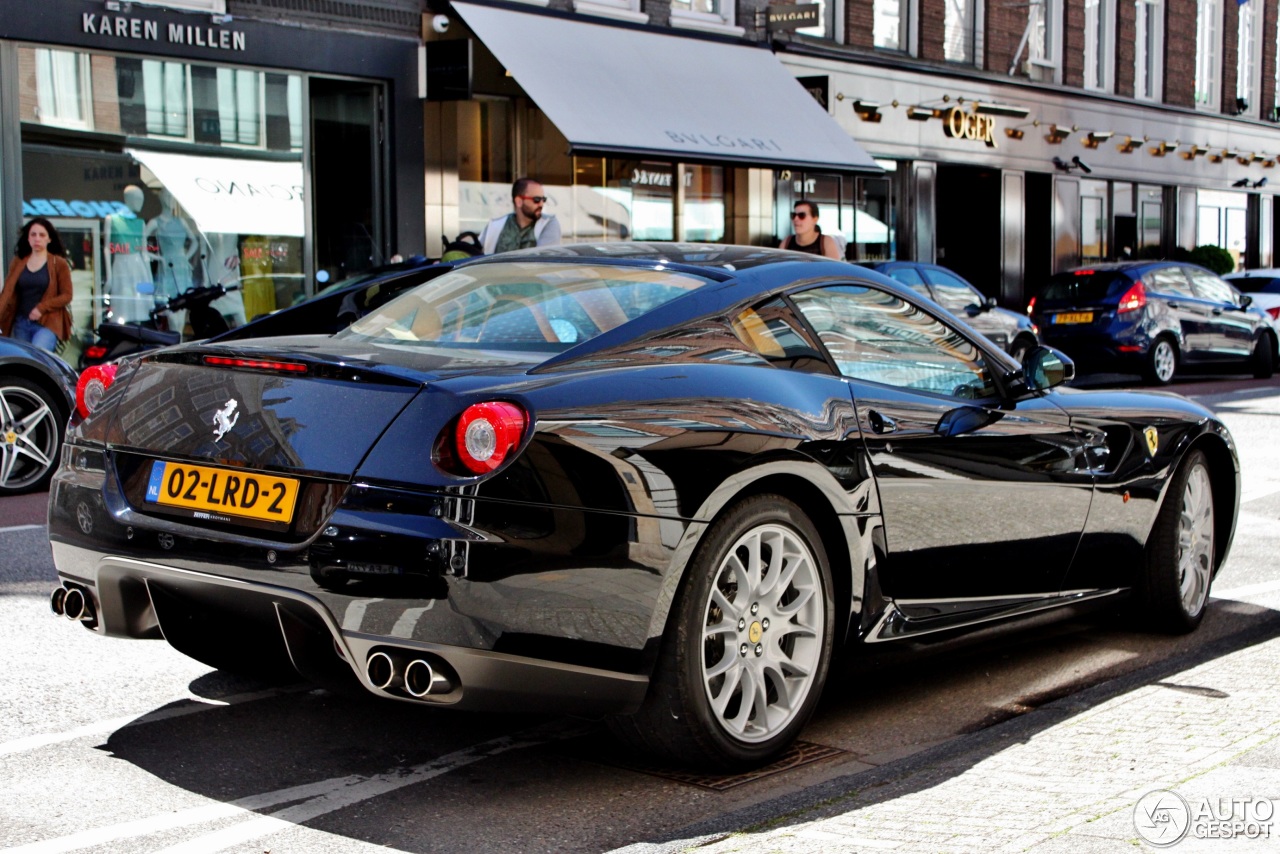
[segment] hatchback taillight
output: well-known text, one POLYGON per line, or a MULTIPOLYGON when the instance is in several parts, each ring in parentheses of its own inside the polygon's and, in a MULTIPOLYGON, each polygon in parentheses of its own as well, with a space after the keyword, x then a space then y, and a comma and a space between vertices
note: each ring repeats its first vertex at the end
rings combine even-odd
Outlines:
POLYGON ((1274 320, 1280 321, 1280 305, 1275 307, 1271 307, 1266 309, 1266 313, 1274 320))
POLYGON ((1036 301, 1036 297, 1032 296, 1026 308, 1026 313, 1031 316, 1034 312, 1036 301))
POLYGON ((515 404, 504 401, 489 401, 471 405, 460 416, 450 436, 446 436, 440 447, 440 462, 446 468, 461 474, 486 474, 500 467, 521 443, 528 420, 526 412, 515 404))
POLYGON ((1143 308, 1147 303, 1147 298, 1144 285, 1140 279, 1134 283, 1119 300, 1118 313, 1125 313, 1137 310, 1143 308))
POLYGON ((117 368, 116 364, 93 365, 82 372, 77 383, 76 394, 76 406, 81 416, 87 418, 98 405, 115 378, 117 368))
POLYGON ((107 347, 99 345, 91 345, 85 349, 84 354, 87 359, 101 359, 105 357, 108 351, 107 347))

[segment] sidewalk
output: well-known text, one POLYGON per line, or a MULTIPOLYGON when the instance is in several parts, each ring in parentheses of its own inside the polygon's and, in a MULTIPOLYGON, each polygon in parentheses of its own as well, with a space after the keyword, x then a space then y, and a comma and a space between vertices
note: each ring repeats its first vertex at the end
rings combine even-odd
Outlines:
POLYGON ((1135 827, 1135 806, 1147 838, 1169 845, 1186 828, 1185 836, 1170 849, 1179 852, 1280 852, 1280 628, 1274 620, 1250 635, 1224 639, 1197 655, 1201 662, 1177 672, 1153 668, 1101 685, 892 765, 833 781, 796 797, 758 805, 711 828, 690 828, 692 835, 660 845, 636 845, 623 849, 631 854, 696 850, 698 854, 823 854, 876 851, 1068 854, 1152 850, 1135 827))

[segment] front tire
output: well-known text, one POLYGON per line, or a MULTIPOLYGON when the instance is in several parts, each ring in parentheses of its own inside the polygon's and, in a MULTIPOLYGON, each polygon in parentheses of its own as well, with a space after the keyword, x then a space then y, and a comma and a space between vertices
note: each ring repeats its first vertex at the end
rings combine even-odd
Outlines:
POLYGON ((1184 460, 1168 489, 1148 542, 1146 565, 1140 591, 1143 614, 1155 629, 1172 634, 1183 634, 1194 630, 1202 620, 1216 567, 1214 536, 1214 500, 1208 462, 1202 451, 1193 451, 1184 460))
POLYGON ((1176 372, 1178 363, 1178 351, 1173 341, 1167 337, 1161 337, 1154 342, 1148 352, 1144 373, 1148 381, 1157 385, 1166 385, 1171 382, 1176 372))
POLYGON ((806 724, 820 698, 831 659, 834 607, 829 564, 815 526, 794 503, 776 494, 751 497, 732 507, 713 525, 689 566, 673 608, 649 693, 637 714, 613 721, 614 731, 640 749, 658 753, 681 764, 724 770, 762 764, 782 754, 806 724))
POLYGON ((38 385, 22 378, 0 379, 0 496, 45 490, 58 464, 66 420, 57 401, 38 385))

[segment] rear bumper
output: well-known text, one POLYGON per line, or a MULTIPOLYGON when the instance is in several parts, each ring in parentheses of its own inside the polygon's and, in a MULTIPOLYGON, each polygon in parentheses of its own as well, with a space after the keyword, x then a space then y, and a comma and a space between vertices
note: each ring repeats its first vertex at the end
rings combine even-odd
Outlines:
POLYGON ((357 684, 382 697, 458 709, 565 713, 592 716, 633 712, 640 705, 648 686, 648 677, 459 646, 415 640, 407 636, 404 612, 393 624, 371 614, 379 600, 367 600, 338 618, 318 596, 289 586, 224 576, 94 551, 62 541, 51 544, 62 585, 79 590, 90 604, 83 626, 108 636, 166 639, 179 650, 207 663, 238 662, 248 653, 259 663, 278 659, 307 679, 323 684, 357 684), (366 672, 367 661, 380 651, 402 667, 412 660, 426 661, 441 678, 441 690, 412 697, 399 677, 385 687, 374 686, 366 672))

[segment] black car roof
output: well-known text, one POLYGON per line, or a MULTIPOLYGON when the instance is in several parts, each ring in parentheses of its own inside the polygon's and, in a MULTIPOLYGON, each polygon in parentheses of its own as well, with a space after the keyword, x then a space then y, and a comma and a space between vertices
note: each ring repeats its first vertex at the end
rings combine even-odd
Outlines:
POLYGON ((528 249, 486 256, 465 262, 467 266, 474 264, 511 261, 546 260, 580 262, 615 262, 628 265, 649 266, 660 264, 687 268, 705 275, 712 273, 714 278, 722 279, 740 271, 778 263, 820 263, 832 260, 810 254, 765 247, 694 243, 615 242, 617 243, 576 244, 528 249))

